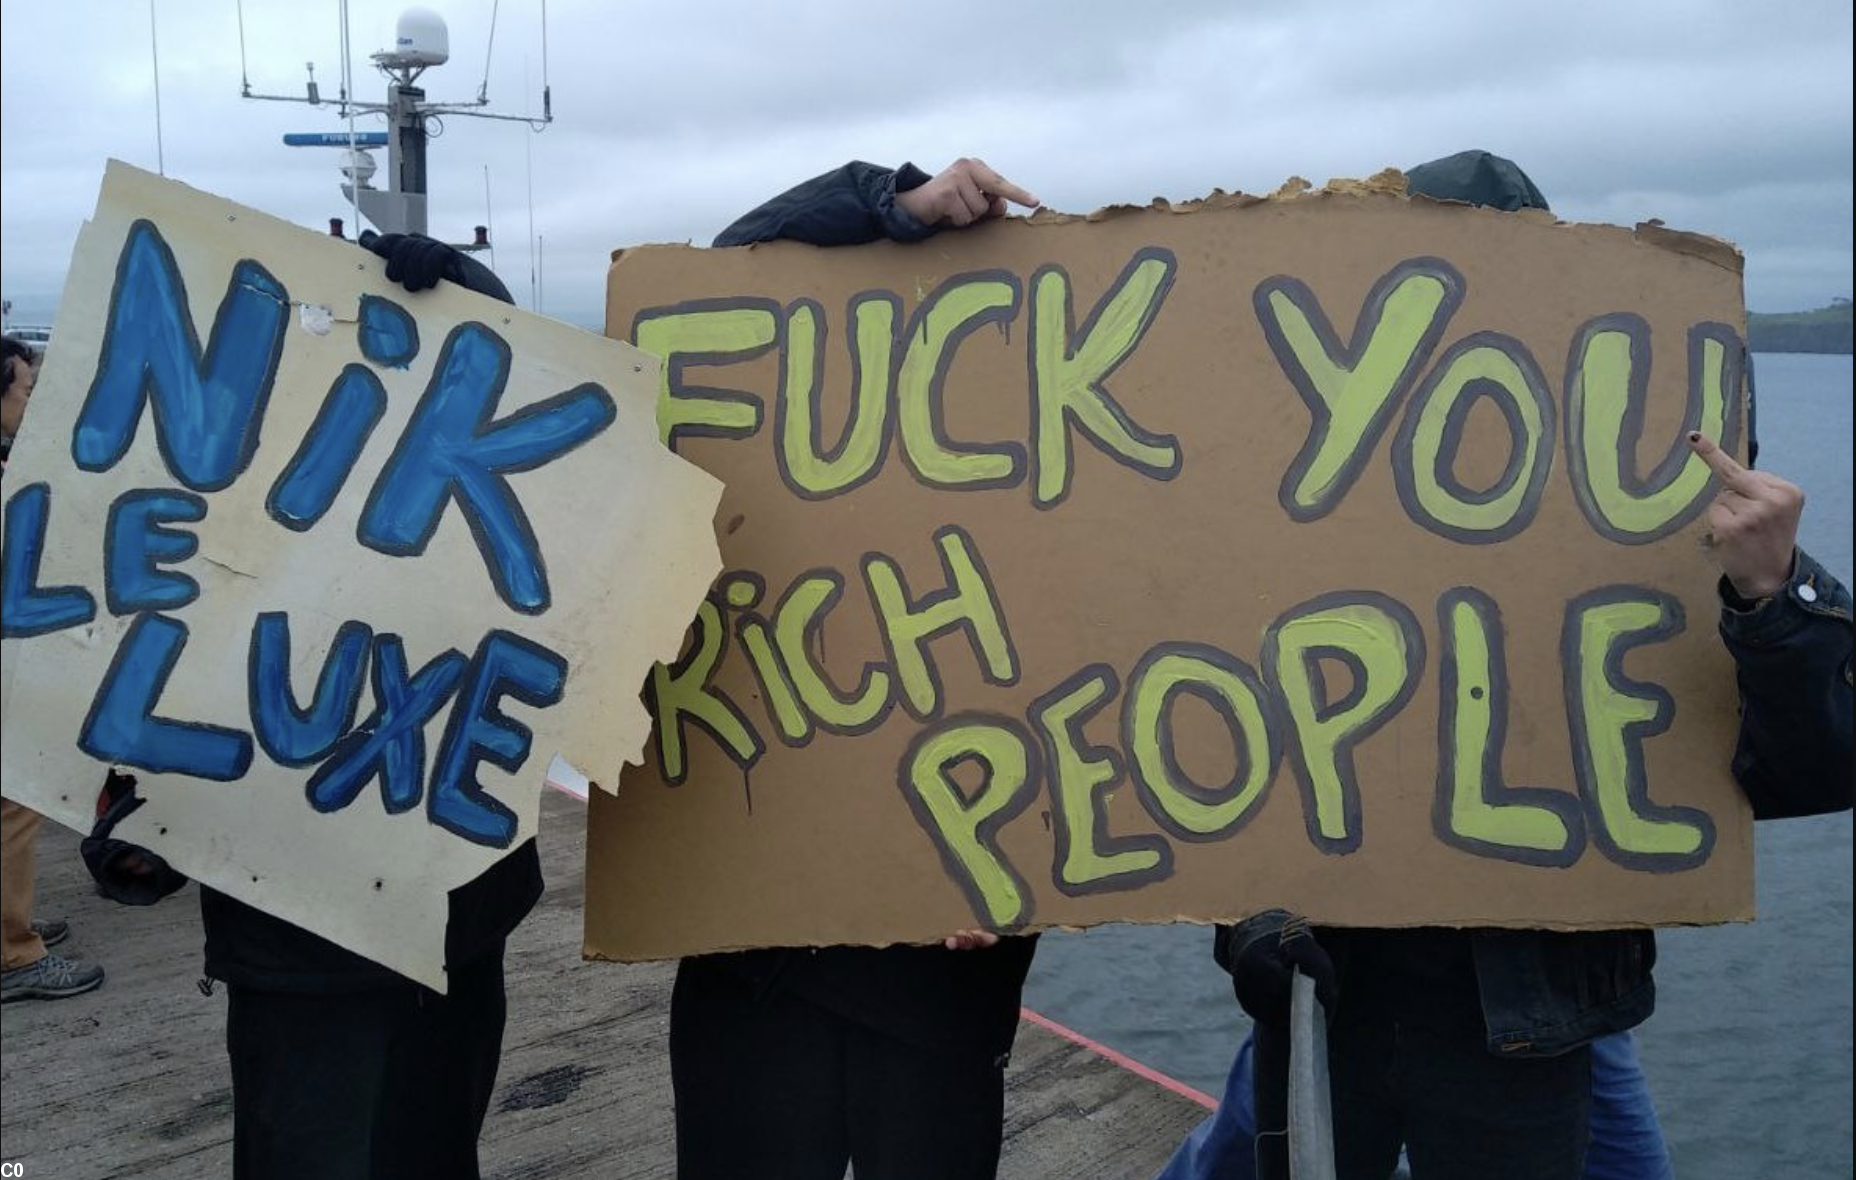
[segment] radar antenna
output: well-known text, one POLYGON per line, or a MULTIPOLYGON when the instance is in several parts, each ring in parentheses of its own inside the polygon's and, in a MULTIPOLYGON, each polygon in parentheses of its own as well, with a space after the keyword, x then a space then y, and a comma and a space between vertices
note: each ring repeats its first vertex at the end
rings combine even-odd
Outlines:
MULTIPOLYGON (((330 106, 350 124, 348 132, 286 135, 284 141, 292 146, 324 146, 345 148, 340 165, 343 195, 380 233, 427 233, 427 149, 428 141, 443 130, 442 116, 454 115, 524 123, 537 134, 553 122, 546 53, 546 4, 542 3, 543 75, 541 115, 489 112, 487 55, 484 78, 474 100, 431 102, 418 82, 426 70, 445 64, 450 58, 448 29, 442 17, 431 9, 413 6, 398 17, 394 47, 370 54, 370 60, 389 82, 385 102, 356 101, 346 80, 335 103, 326 103, 316 82, 314 62, 306 63, 309 78, 305 97, 254 92, 245 65, 243 0, 239 0, 242 96, 254 100, 297 102, 320 107, 330 106), (377 188, 370 182, 379 170, 368 149, 384 146, 387 150, 386 188, 377 188), (356 116, 384 116, 386 132, 355 132, 356 116)), ((462 249, 486 249, 482 232, 462 249)), ((347 43, 346 2, 343 6, 344 52, 347 43)), ((493 6, 490 42, 494 46, 495 10, 493 6)))

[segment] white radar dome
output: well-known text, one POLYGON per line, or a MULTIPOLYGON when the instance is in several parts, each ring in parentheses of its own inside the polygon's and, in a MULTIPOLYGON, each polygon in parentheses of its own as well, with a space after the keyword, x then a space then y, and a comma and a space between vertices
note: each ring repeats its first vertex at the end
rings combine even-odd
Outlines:
POLYGON ((370 181, 377 171, 377 163, 366 149, 345 149, 340 167, 341 174, 351 182, 363 187, 370 187, 370 181))
POLYGON ((442 17, 431 9, 416 7, 405 10, 398 18, 393 56, 404 62, 426 66, 435 66, 447 63, 449 55, 447 27, 442 17))

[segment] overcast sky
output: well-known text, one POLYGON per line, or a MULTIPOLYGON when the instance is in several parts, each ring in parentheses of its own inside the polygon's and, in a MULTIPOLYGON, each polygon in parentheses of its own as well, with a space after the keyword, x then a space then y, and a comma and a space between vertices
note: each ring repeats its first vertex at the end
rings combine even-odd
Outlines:
MULTIPOLYGON (((1747 305, 1767 311, 1810 309, 1852 294, 1852 25, 1848 0, 1487 3, 1480 0, 1086 2, 915 8, 847 0, 660 4, 553 0, 543 41, 541 0, 503 2, 491 37, 492 0, 447 0, 452 62, 424 76, 430 100, 471 100, 486 81, 493 112, 539 113, 544 57, 556 122, 539 136, 516 124, 449 116, 430 148, 433 235, 459 241, 488 218, 497 247, 493 262, 523 305, 597 325, 610 250, 647 241, 706 241, 737 215, 790 184, 854 158, 937 169, 960 155, 980 156, 1063 212, 1234 189, 1267 193, 1292 174, 1320 182, 1481 146, 1518 159, 1564 219, 1629 224, 1652 217, 1731 240, 1747 253, 1747 305)), ((343 130, 332 108, 241 99, 242 77, 259 93, 302 95, 309 60, 325 97, 341 87, 340 4, 244 0, 230 0, 152 0, 131 0, 8 1, 0 10, 0 285, 19 319, 51 313, 79 225, 93 206, 106 159, 115 157, 318 230, 349 211, 339 193, 336 151, 283 147, 283 132, 343 130)), ((366 55, 391 43, 403 4, 350 0, 355 96, 380 102, 386 86, 366 55)))

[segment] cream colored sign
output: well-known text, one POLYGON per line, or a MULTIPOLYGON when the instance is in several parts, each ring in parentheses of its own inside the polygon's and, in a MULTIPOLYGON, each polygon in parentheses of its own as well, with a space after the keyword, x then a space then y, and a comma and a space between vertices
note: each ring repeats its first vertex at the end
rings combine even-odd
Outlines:
POLYGON ((637 690, 654 660, 669 660, 719 564, 711 527, 720 485, 659 445, 654 422, 658 362, 642 352, 449 285, 414 295, 385 280, 381 260, 357 248, 113 162, 73 258, 53 346, 4 482, 4 793, 84 831, 108 765, 133 771, 147 802, 116 834, 156 850, 188 875, 442 991, 447 895, 535 833, 538 790, 556 753, 608 788, 649 732, 637 690))

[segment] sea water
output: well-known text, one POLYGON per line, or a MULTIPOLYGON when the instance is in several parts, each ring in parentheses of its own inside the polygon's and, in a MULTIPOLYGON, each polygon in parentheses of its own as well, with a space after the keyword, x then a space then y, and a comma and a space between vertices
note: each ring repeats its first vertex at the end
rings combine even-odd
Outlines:
MULTIPOLYGON (((1660 932, 1657 1012, 1639 1032, 1647 1073, 1681 1180, 1847 1180, 1852 1174, 1852 819, 1847 814, 1761 824, 1756 831, 1757 922, 1660 932)), ((1211 960, 1209 928, 1116 926, 1044 935, 1026 992, 1029 1007, 1216 1097, 1246 1024, 1225 974, 1211 960)), ((1847 585, 1852 574, 1852 357, 1762 353, 1755 357, 1761 466, 1800 484, 1808 493, 1801 542, 1847 585)))

